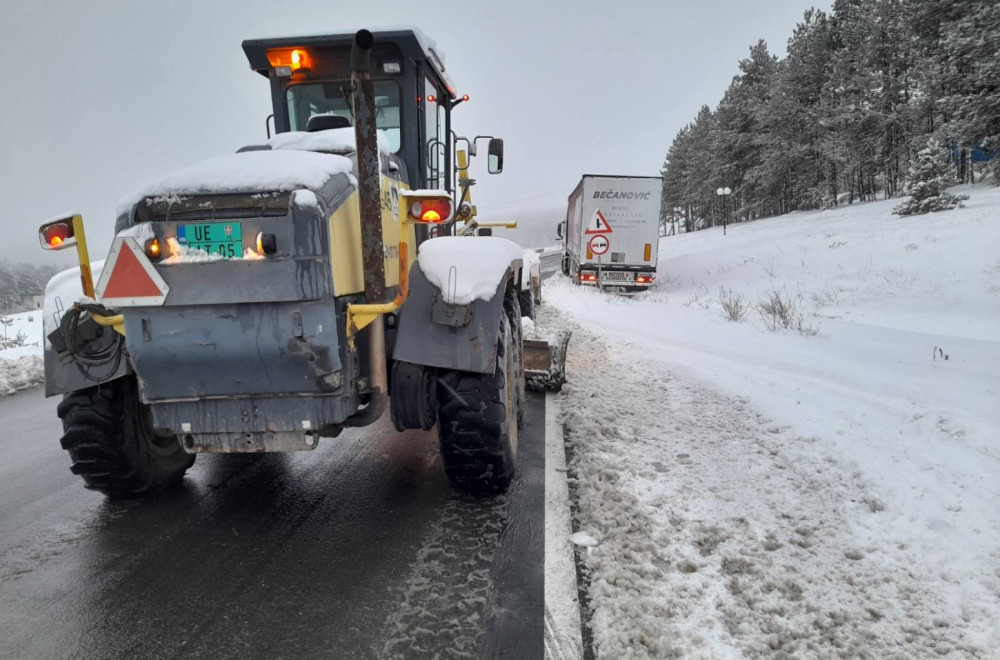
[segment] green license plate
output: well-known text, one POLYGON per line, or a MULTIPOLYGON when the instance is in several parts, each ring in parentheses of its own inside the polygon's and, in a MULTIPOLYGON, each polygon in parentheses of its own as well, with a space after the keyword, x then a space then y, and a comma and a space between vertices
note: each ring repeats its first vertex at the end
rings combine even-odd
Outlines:
POLYGON ((210 254, 217 255, 227 258, 239 257, 243 255, 241 226, 239 222, 217 223, 205 223, 178 225, 177 230, 177 239, 180 244, 194 249, 198 249, 210 254))

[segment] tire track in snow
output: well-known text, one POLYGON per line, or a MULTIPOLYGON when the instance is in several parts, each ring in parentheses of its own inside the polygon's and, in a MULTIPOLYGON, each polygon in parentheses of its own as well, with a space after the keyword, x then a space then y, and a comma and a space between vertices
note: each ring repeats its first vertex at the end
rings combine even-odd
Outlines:
POLYGON ((488 500, 457 495, 446 507, 435 530, 426 539, 402 589, 401 602, 385 633, 386 640, 379 654, 379 658, 396 658, 441 657, 441 649, 448 649, 448 658, 474 658, 485 634, 483 624, 490 595, 494 588, 492 570, 500 537, 506 520, 506 495, 488 500))

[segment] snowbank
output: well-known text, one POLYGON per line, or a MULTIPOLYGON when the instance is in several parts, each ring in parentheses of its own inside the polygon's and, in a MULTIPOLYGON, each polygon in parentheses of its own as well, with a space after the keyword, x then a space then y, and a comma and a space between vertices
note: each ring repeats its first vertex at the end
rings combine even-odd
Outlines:
POLYGON ((135 204, 147 197, 168 197, 206 193, 287 191, 299 188, 319 188, 335 174, 351 174, 352 164, 350 159, 339 155, 289 149, 283 150, 242 152, 206 160, 161 178, 124 199, 118 206, 117 215, 123 215, 135 204))
POLYGON ((418 262, 425 277, 445 294, 447 301, 452 304, 468 304, 477 299, 489 300, 496 291, 501 278, 513 261, 522 261, 522 250, 517 244, 505 239, 494 237, 439 237, 424 242, 419 249, 418 262))
POLYGON ((0 317, 10 323, 3 323, 0 327, 0 395, 10 395, 20 390, 40 385, 44 381, 41 343, 42 333, 42 311, 32 311, 0 317))
POLYGON ((892 217, 894 200, 737 225, 661 239, 658 283, 650 292, 628 299, 574 286, 561 276, 547 282, 546 302, 570 314, 582 326, 572 343, 565 403, 580 504, 580 529, 599 541, 590 557, 592 621, 601 657, 770 655, 925 656, 950 652, 964 656, 986 655, 1000 645, 1000 555, 1000 375, 1000 190, 975 186, 966 208, 925 217, 892 217), (757 305, 776 294, 792 306, 792 324, 777 330, 757 305), (746 306, 741 322, 728 321, 721 301, 736 297, 746 306))

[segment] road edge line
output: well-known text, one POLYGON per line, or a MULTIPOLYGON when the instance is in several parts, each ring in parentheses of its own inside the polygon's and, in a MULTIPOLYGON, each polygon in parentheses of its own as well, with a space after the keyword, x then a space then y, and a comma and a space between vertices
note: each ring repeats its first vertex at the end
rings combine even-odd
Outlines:
POLYGON ((573 546, 569 539, 572 534, 572 510, 570 500, 563 429, 559 421, 560 406, 556 394, 547 393, 545 404, 545 577, 544 593, 545 608, 545 657, 554 660, 576 660, 583 657, 583 646, 576 562, 573 546))

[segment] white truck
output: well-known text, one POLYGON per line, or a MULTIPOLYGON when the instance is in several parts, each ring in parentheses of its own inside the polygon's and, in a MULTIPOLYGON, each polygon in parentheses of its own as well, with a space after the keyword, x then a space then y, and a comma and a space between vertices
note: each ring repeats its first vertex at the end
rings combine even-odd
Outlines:
POLYGON ((642 291, 650 287, 654 281, 657 263, 659 214, 662 181, 661 177, 645 176, 584 175, 569 198, 566 220, 558 226, 558 236, 563 242, 562 272, 577 283, 628 292, 642 291))

